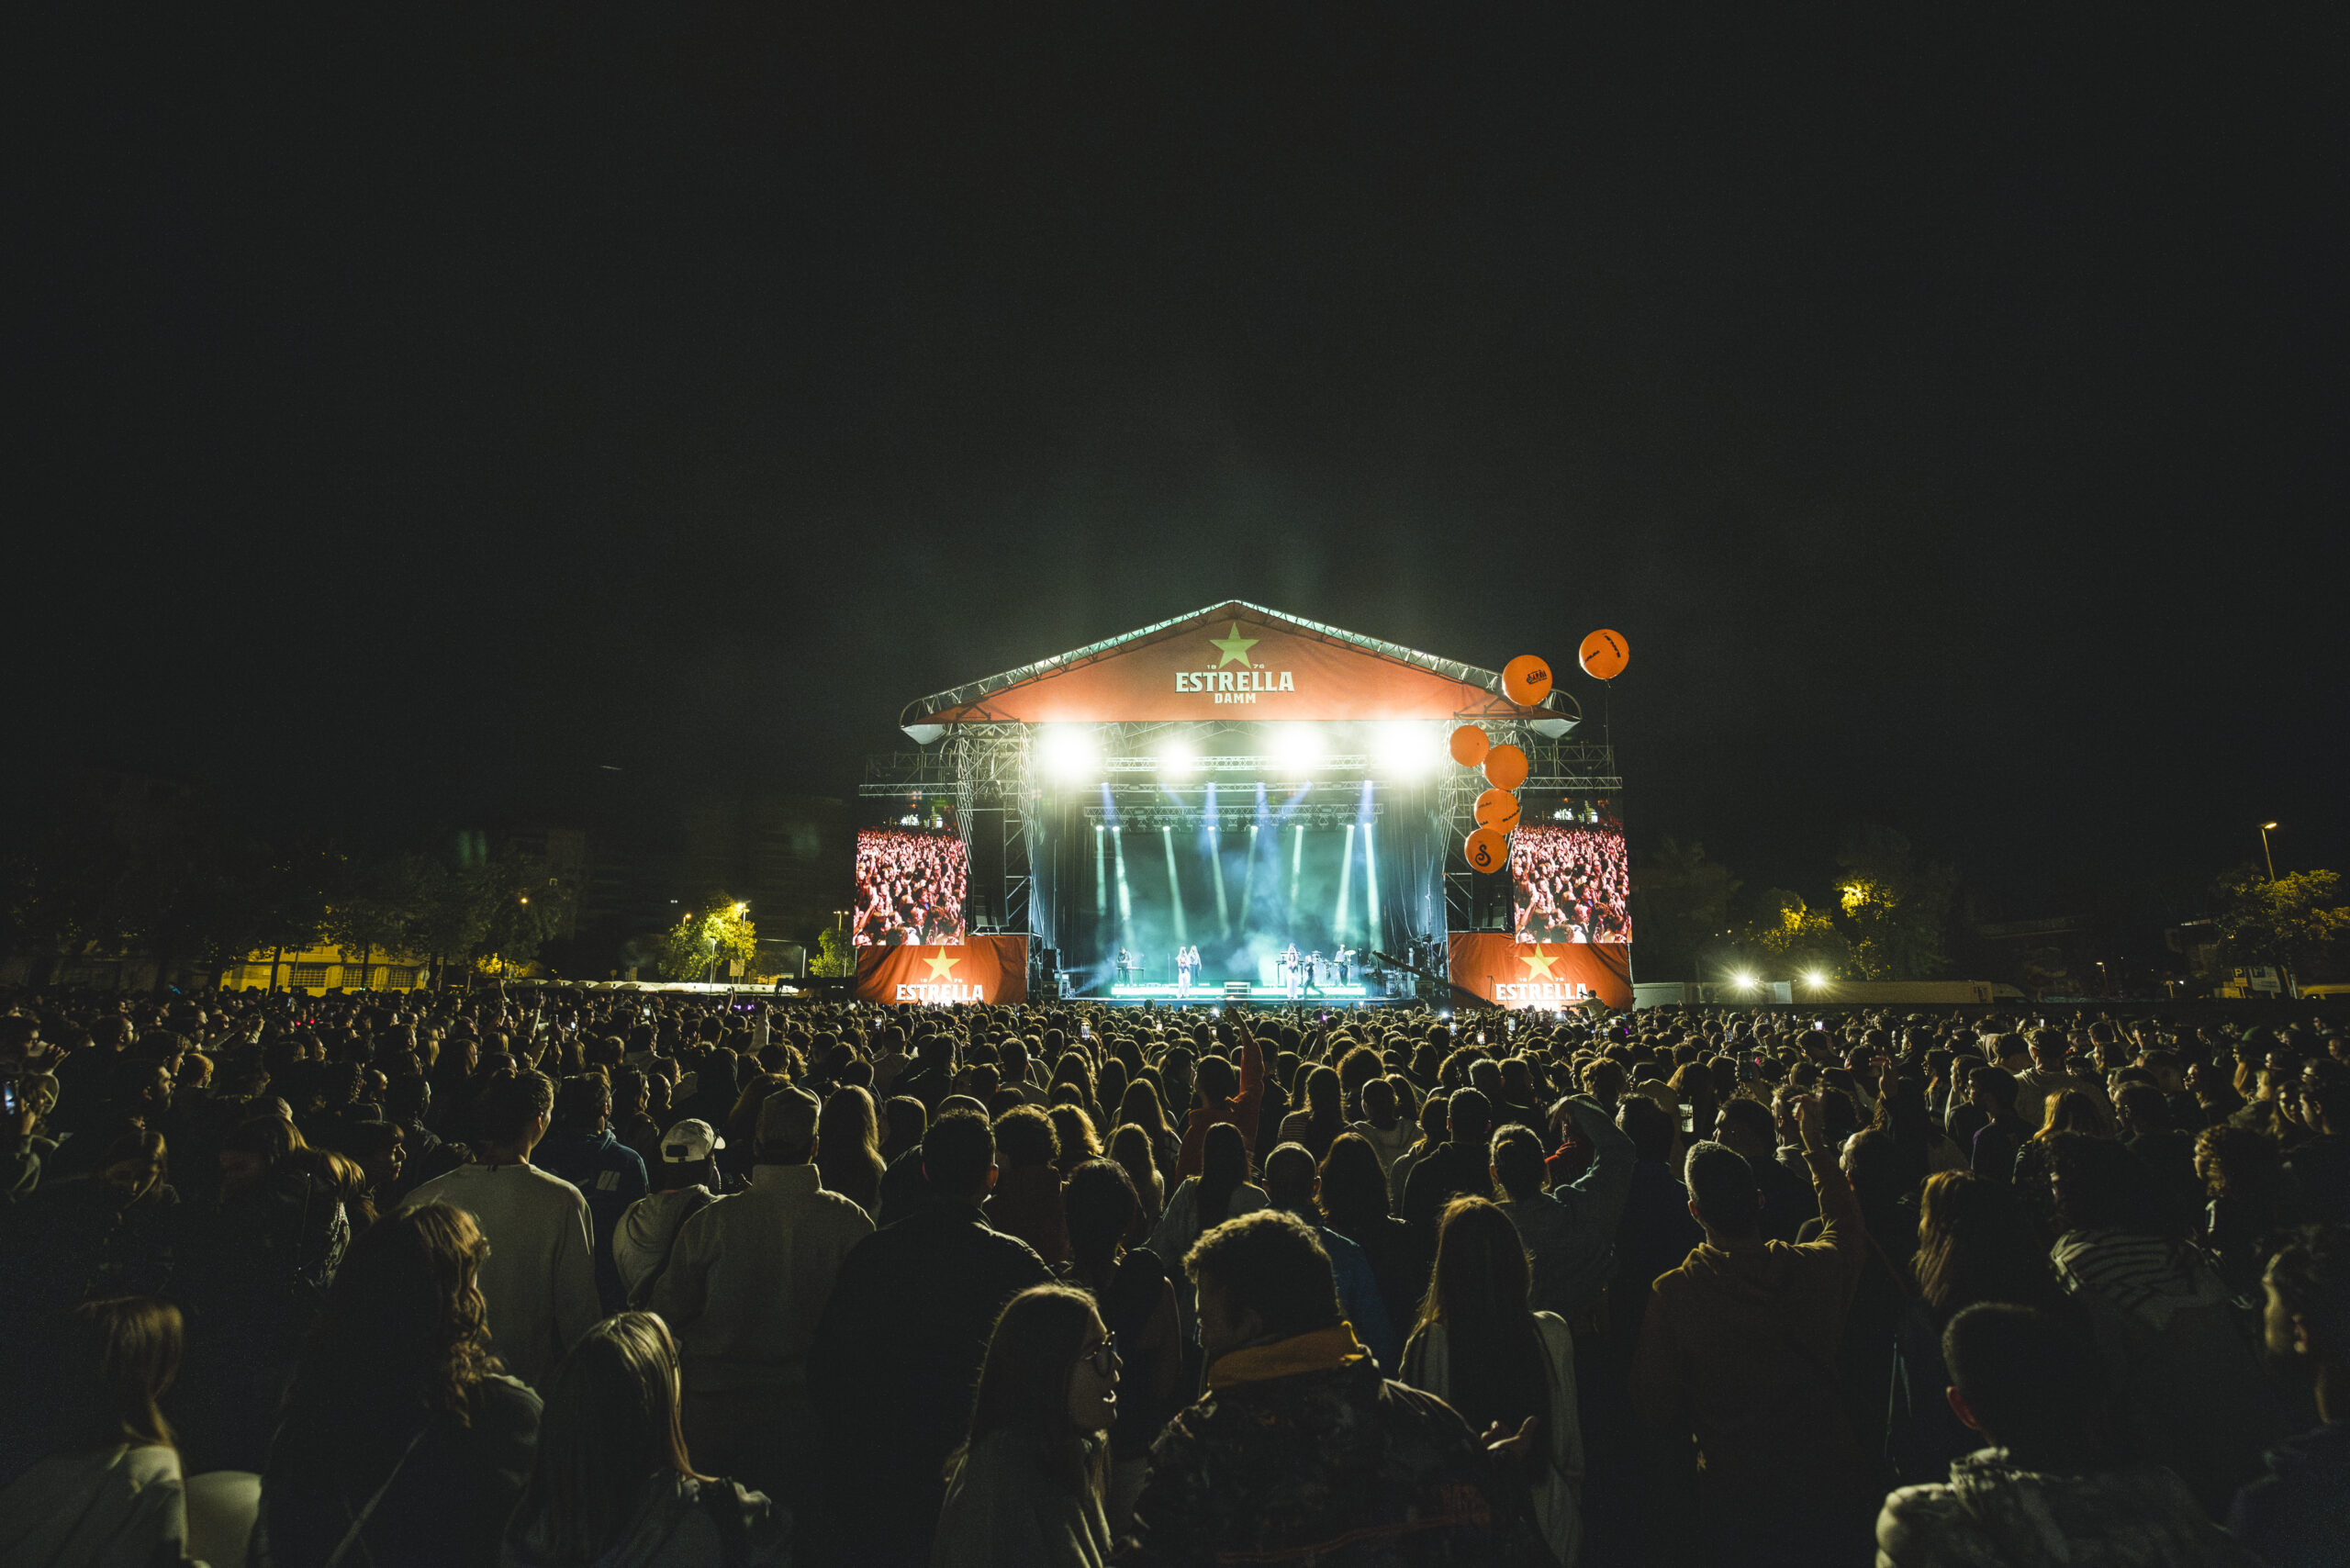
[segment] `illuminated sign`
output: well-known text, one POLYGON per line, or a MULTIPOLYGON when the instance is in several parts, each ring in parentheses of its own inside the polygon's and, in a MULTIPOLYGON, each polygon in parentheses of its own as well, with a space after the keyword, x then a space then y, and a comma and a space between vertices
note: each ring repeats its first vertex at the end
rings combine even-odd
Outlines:
POLYGON ((1227 637, 1208 639, 1220 655, 1216 666, 1205 669, 1175 671, 1176 691, 1180 693, 1209 693, 1216 703, 1256 703, 1259 693, 1294 692, 1293 672, 1253 666, 1248 652, 1260 639, 1241 636, 1237 621, 1230 623, 1227 637), (1237 670, 1227 667, 1235 664, 1242 666, 1237 670))

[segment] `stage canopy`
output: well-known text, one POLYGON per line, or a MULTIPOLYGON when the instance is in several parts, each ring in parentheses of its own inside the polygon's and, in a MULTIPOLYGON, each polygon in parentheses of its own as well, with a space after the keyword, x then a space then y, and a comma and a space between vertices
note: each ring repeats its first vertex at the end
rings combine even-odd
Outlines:
POLYGON ((990 722, 1034 724, 1166 722, 1207 719, 1261 722, 1507 721, 1552 737, 1567 734, 1580 718, 1572 698, 1555 690, 1541 708, 1522 708, 1503 697, 1498 674, 1233 599, 1023 667, 919 700, 903 711, 901 725, 921 745, 942 739, 950 725, 990 722))

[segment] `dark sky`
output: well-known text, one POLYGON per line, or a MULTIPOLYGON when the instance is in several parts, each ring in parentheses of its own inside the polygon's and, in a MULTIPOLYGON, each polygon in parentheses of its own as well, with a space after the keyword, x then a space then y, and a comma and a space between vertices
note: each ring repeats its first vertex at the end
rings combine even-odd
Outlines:
POLYGON ((1870 7, 1461 7, 1225 5, 407 7, 381 17, 31 6, 11 25, 12 734, 28 763, 79 756, 209 776, 257 814, 389 831, 490 816, 646 809, 714 773, 846 792, 908 699, 1230 596, 1493 666, 1614 626, 1634 650, 1614 701, 1638 838, 1698 837, 1752 880, 1818 887, 1845 823, 1889 821, 2024 915, 2101 884, 2206 873, 2258 850, 2255 822, 2277 816, 2280 866, 2343 862, 2345 140, 2342 21, 2325 8, 1973 8, 1937 18, 1870 7))

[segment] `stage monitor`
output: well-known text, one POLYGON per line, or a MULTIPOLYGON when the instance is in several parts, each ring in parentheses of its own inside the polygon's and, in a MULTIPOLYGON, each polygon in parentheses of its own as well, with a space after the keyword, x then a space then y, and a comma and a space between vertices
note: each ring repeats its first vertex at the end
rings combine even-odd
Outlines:
POLYGON ((1628 913, 1629 874, 1627 844, 1621 823, 1607 801, 1577 801, 1561 808, 1550 822, 1526 822, 1513 835, 1509 866, 1514 884, 1516 935, 1520 943, 1630 943, 1631 928, 1628 913))
POLYGON ((966 942, 965 910, 968 879, 968 852, 958 834, 949 832, 883 828, 859 831, 856 860, 856 904, 853 942, 856 946, 960 946, 966 942))

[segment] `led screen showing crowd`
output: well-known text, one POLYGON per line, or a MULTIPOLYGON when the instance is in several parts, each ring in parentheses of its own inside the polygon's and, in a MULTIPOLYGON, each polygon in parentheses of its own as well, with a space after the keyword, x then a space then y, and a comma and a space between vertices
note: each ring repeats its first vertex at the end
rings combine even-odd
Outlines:
POLYGON ((897 829, 867 829, 858 834, 856 856, 856 904, 854 944, 860 946, 957 946, 965 942, 964 907, 968 887, 968 855, 960 837, 953 834, 897 829))
POLYGON ((1522 826, 1513 835, 1511 856, 1517 938, 1526 943, 1629 943, 1632 935, 1628 906, 1629 886, 1628 849, 1621 822, 1604 802, 1572 806, 1572 819, 1522 826))

